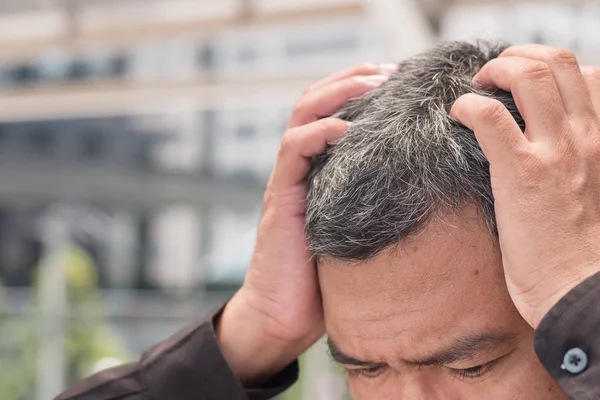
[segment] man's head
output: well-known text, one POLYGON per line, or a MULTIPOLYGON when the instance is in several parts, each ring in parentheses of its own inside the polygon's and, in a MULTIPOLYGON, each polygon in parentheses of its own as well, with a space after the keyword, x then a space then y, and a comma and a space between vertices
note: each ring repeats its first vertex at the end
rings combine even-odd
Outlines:
POLYGON ((514 308, 506 289, 496 232, 489 166, 472 132, 451 120, 448 113, 454 101, 463 94, 471 92, 495 97, 504 103, 523 128, 523 121, 510 94, 503 92, 488 93, 472 85, 472 77, 491 59, 497 57, 503 48, 484 44, 448 43, 402 63, 398 72, 379 88, 347 105, 336 116, 352 122, 352 126, 341 141, 315 160, 307 201, 307 233, 310 249, 317 258, 328 334, 333 357, 349 370, 350 387, 357 399, 567 399, 536 359, 532 342, 533 332, 514 308))

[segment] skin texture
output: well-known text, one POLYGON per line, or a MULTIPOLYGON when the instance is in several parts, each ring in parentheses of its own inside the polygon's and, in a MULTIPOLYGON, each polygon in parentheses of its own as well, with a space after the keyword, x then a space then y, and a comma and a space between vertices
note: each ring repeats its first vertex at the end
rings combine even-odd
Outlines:
POLYGON ((562 400, 567 399, 538 361, 533 348, 533 329, 520 315, 511 300, 506 286, 498 244, 482 225, 474 209, 466 208, 457 215, 435 221, 419 235, 406 239, 398 246, 367 261, 353 264, 326 259, 320 260, 318 270, 325 314, 326 329, 332 346, 332 355, 348 372, 348 383, 355 399, 467 400, 494 399, 562 400), (417 365, 460 339, 479 334, 508 337, 499 343, 486 342, 479 347, 473 342, 462 350, 472 350, 466 360, 440 360, 444 365, 417 365), (456 370, 476 367, 502 357, 494 367, 481 369, 482 375, 472 372, 462 377, 456 370), (345 359, 344 355, 369 363, 358 366, 345 359))

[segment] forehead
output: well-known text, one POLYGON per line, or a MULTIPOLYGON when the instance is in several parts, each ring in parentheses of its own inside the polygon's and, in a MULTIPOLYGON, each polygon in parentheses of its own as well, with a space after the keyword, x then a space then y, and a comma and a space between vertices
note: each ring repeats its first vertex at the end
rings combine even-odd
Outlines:
MULTIPOLYGON (((463 335, 475 331, 502 328, 506 325, 518 324, 520 319, 509 298, 502 271, 501 256, 495 240, 481 223, 475 211, 467 209, 458 214, 433 222, 421 233, 406 239, 398 246, 370 260, 358 263, 339 262, 325 259, 319 262, 319 274, 328 334, 338 343, 353 350, 359 350, 368 344, 372 350, 374 343, 384 343, 408 351, 419 353, 419 346, 426 352, 446 337, 463 335)), ((381 348, 382 355, 390 349, 385 346, 381 348)), ((403 354, 409 358, 420 354, 403 354)))

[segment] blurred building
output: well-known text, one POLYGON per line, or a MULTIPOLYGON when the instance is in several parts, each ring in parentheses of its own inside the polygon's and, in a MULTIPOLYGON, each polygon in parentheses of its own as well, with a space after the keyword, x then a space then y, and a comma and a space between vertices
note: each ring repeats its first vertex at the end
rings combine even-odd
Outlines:
POLYGON ((0 113, 1 169, 0 192, 6 214, 41 212, 48 203, 59 202, 105 210, 110 215, 106 228, 130 239, 95 244, 103 248, 99 262, 104 269, 103 282, 107 287, 132 285, 144 288, 192 289, 211 281, 239 282, 247 266, 259 215, 260 195, 271 168, 291 105, 307 84, 335 70, 360 62, 397 60, 422 49, 432 41, 433 33, 417 2, 407 1, 199 1, 65 1, 63 9, 40 1, 7 2, 8 15, 0 19, 0 113), (118 246, 138 247, 134 255, 118 260, 127 253, 118 246))
POLYGON ((563 47, 573 50, 583 64, 598 64, 600 60, 600 0, 534 1, 466 0, 446 1, 439 22, 440 35, 441 39, 464 40, 483 38, 502 39, 512 44, 529 43, 537 43, 563 47))

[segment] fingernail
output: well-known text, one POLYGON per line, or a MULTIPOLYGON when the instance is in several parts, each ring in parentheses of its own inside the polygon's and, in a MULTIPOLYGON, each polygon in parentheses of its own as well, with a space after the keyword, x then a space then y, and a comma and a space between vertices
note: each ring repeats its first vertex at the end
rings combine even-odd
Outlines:
POLYGON ((477 74, 473 77, 472 81, 475 86, 479 87, 483 87, 480 79, 479 74, 477 74))
POLYGON ((373 75, 369 76, 364 76, 358 77, 358 79, 367 84, 375 86, 378 86, 389 79, 389 77, 385 75, 373 75))
POLYGON ((382 63, 384 64, 380 64, 380 70, 381 70, 383 74, 388 76, 392 74, 397 71, 398 71, 399 66, 398 64, 388 63, 382 63))

